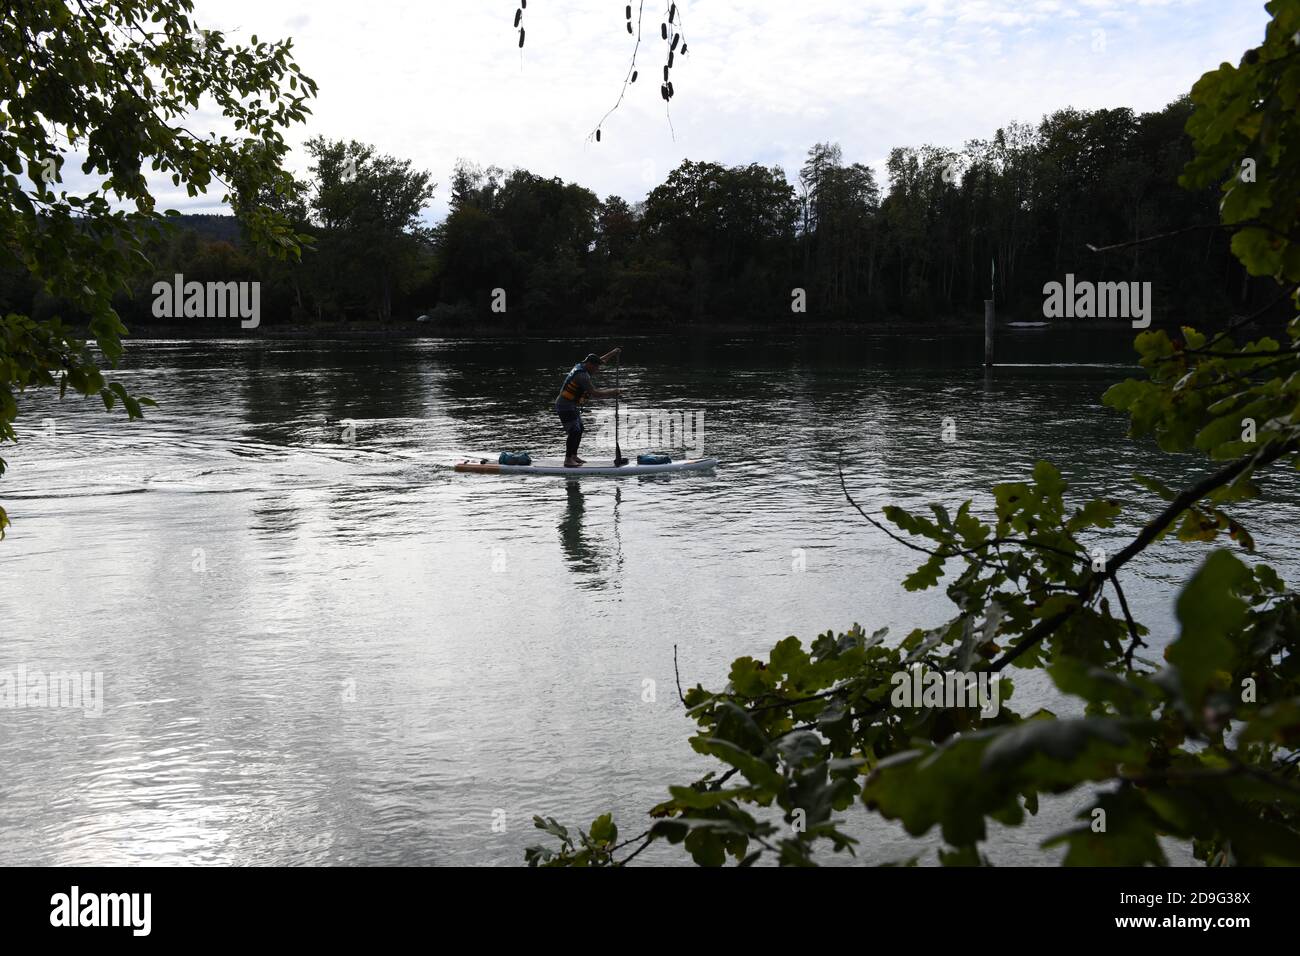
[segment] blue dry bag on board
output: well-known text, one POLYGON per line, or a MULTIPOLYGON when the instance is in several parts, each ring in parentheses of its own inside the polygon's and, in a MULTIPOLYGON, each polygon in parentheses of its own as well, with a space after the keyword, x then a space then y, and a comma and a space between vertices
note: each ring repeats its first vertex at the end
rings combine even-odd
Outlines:
POLYGON ((503 465, 524 466, 531 465, 532 461, 528 453, 524 452, 503 452, 499 454, 498 464, 503 465))
POLYGON ((638 465, 660 465, 672 463, 669 455, 663 454, 651 453, 638 455, 637 462, 638 465))

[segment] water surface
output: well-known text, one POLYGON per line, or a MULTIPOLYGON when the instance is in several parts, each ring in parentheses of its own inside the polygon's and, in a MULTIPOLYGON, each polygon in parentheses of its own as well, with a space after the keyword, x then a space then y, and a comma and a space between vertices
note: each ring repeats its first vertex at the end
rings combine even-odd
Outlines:
MULTIPOLYGON (((117 378, 161 405, 131 424, 88 401, 25 395, 21 437, 0 490, 15 525, 0 547, 0 667, 103 672, 103 716, 53 709, 0 710, 0 862, 10 864, 520 864, 537 813, 583 824, 610 808, 630 835, 644 811, 709 765, 690 750, 673 668, 676 644, 682 684, 720 687, 733 657, 764 654, 779 638, 862 625, 903 634, 949 617, 942 593, 908 594, 899 585, 914 556, 864 523, 843 499, 835 469, 842 455, 850 488, 863 507, 986 498, 992 482, 1026 476, 1038 458, 1053 459, 1081 495, 1119 494, 1130 519, 1110 537, 1119 543, 1156 504, 1127 480, 1138 469, 1178 482, 1206 470, 1201 459, 1154 457, 1099 400, 1106 386, 1131 374, 1127 334, 1085 331, 1007 335, 997 370, 979 368, 981 340, 937 335, 776 340, 747 337, 494 341, 133 341, 117 378), (564 442, 549 407, 565 371, 585 352, 627 346, 620 379, 634 408, 705 414, 704 452, 724 461, 717 473, 583 481, 453 474, 451 462, 508 448, 555 456, 564 442)), ((1194 568, 1195 554, 1163 545, 1133 566, 1127 590, 1136 613, 1168 640, 1175 587, 1194 568)), ((1300 497, 1294 479, 1270 486, 1276 502, 1252 524, 1262 553, 1293 574, 1300 566, 1294 531, 1300 497)), ((1080 792, 1048 806, 1035 828, 1009 834, 989 849, 996 862, 1052 861, 1036 848, 1088 795, 1080 792)), ((892 824, 856 824, 862 861, 881 862, 924 850, 892 824)), ((1039 675, 1017 677, 1016 708, 1051 701, 1039 675)), ((683 860, 671 850, 641 859, 683 860)))

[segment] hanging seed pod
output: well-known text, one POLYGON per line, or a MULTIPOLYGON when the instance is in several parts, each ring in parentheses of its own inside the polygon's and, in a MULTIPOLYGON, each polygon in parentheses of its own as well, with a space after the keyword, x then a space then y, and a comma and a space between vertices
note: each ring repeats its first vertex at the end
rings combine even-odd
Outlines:
POLYGON ((673 83, 672 85, 671 81, 666 84, 666 88, 667 94, 666 98, 670 99, 674 94, 673 83))
POLYGON ((597 142, 601 142, 601 130, 598 128, 596 131, 595 138, 597 142))
POLYGON ((670 50, 675 51, 676 48, 680 39, 680 34, 674 34, 670 50))
POLYGON ((661 35, 662 39, 667 40, 668 36, 668 31, 666 23, 661 23, 661 35))
POLYGON ((631 75, 630 83, 635 83, 639 72, 634 70, 631 75))
POLYGON ((675 2, 670 5, 669 17, 668 18, 669 22, 673 22, 675 17, 676 9, 675 2))
POLYGON ((633 32, 632 24, 629 21, 626 25, 628 34, 632 34, 633 32))
POLYGON ((518 45, 521 49, 524 45, 525 41, 525 32, 522 27, 519 32, 519 41, 518 45))
POLYGON ((625 16, 627 20, 631 20, 632 14, 632 9, 630 4, 627 4, 625 11, 625 16))
POLYGON ((664 80, 665 84, 669 78, 669 68, 666 64, 663 69, 664 80))
POLYGON ((669 97, 667 84, 663 84, 661 87, 661 96, 666 102, 669 97))
POLYGON ((522 8, 516 10, 516 14, 514 20, 514 25, 517 29, 520 25, 522 14, 522 8))
POLYGON ((521 7, 522 9, 526 9, 527 5, 527 0, 521 0, 521 7))
POLYGON ((668 69, 672 67, 674 60, 674 54, 670 51, 668 58, 667 65, 668 69))
POLYGON ((687 51, 687 44, 683 43, 682 50, 683 55, 686 55, 687 51))

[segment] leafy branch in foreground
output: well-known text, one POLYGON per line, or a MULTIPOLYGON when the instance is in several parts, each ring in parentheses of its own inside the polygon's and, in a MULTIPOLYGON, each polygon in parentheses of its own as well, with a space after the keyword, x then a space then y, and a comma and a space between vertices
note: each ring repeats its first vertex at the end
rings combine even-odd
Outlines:
MULTIPOLYGON (((111 303, 116 291, 129 291, 127 280, 149 266, 145 243, 158 240, 165 225, 143 171, 146 163, 194 196, 218 182, 243 219, 253 241, 279 257, 296 256, 301 239, 273 207, 250 199, 261 190, 284 195, 294 183, 280 163, 288 149, 281 130, 304 120, 317 85, 301 73, 291 57, 292 40, 231 45, 219 31, 203 31, 192 19, 192 0, 18 0, 0 21, 0 238, 0 265, 28 276, 77 318, 86 320, 94 348, 58 319, 46 322, 11 314, 0 325, 0 444, 17 440, 18 395, 28 388, 57 385, 62 396, 69 388, 85 396, 98 393, 110 411, 119 401, 130 418, 138 418, 149 400, 132 396, 119 383, 108 384, 98 366, 95 350, 111 365, 120 360, 125 329, 111 303), (197 134, 187 128, 202 100, 227 120, 237 135, 197 134), (75 154, 88 181, 79 189, 64 182, 65 165, 75 154)), ((0 508, 0 537, 9 520, 0 508)))
POLYGON ((1253 274, 1274 275, 1294 307, 1283 344, 1267 336, 1237 345, 1233 337, 1244 321, 1211 338, 1187 327, 1179 338, 1151 331, 1135 340, 1146 378, 1114 385, 1104 402, 1131 418, 1131 436, 1151 438, 1166 453, 1201 453, 1221 465, 1180 492, 1144 475, 1135 480, 1166 502, 1130 541, 1110 552, 1121 504, 1110 498, 1070 503, 1067 484, 1051 464, 1039 461, 1030 480, 996 485, 987 518, 966 501, 954 512, 935 504, 927 515, 889 507, 883 513, 898 533, 858 508, 870 522, 925 556, 903 583, 911 591, 943 586, 957 613, 938 627, 914 630, 895 644, 859 628, 821 635, 806 649, 794 636, 777 643, 765 661, 737 658, 722 691, 687 690, 687 713, 699 728, 689 743, 727 768, 669 791, 645 834, 621 844, 608 814, 575 837, 553 820, 535 822, 561 840, 559 848, 532 847, 526 856, 532 865, 623 865, 656 841, 681 844, 699 865, 752 864, 766 856, 786 865, 812 865, 817 845, 855 853, 840 815, 856 802, 918 836, 939 829, 944 865, 982 865, 990 821, 1014 827, 1038 810, 1040 797, 1094 787, 1078 826, 1045 841, 1073 865, 1164 864, 1163 837, 1189 844, 1196 858, 1211 864, 1300 864, 1300 597, 1270 565, 1249 561, 1256 547, 1235 506, 1264 497, 1263 475, 1278 465, 1300 466, 1300 257, 1295 255, 1300 124, 1299 0, 1273 0, 1266 40, 1235 68, 1226 65, 1197 82, 1189 127, 1198 152, 1182 181, 1195 189, 1225 176, 1224 221, 1258 223, 1235 233, 1233 250, 1253 274), (1199 549, 1226 540, 1231 547, 1211 549, 1177 594, 1177 633, 1157 635, 1133 616, 1120 574, 1153 544, 1171 539, 1199 549), (1011 711, 1010 668, 1045 670, 1069 712, 1011 711), (1257 149, 1259 177, 1247 198, 1235 196, 1243 149, 1257 149), (982 678, 981 709, 962 705, 960 692, 982 678), (928 688, 920 699, 897 693, 908 684, 928 688), (1163 661, 1148 653, 1163 643, 1163 661))

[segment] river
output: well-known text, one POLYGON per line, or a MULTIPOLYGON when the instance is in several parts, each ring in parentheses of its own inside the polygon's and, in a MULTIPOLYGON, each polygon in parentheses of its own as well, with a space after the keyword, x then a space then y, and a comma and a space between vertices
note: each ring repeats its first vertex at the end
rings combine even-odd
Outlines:
MULTIPOLYGON (((1099 402, 1106 386, 1133 374, 1129 332, 1082 329, 1004 334, 998 369, 983 370, 978 336, 670 337, 496 340, 132 341, 116 379, 160 402, 141 422, 105 413, 100 403, 36 392, 22 397, 21 444, 5 448, 10 468, 0 488, 14 525, 0 547, 0 668, 102 673, 102 713, 32 707, 0 711, 0 864, 522 864, 524 847, 547 839, 530 825, 534 813, 577 824, 614 809, 626 835, 642 829, 645 810, 709 765, 690 750, 674 672, 674 645, 682 684, 720 688, 733 657, 763 654, 785 635, 889 626, 892 640, 951 616, 941 591, 909 594, 900 585, 915 556, 867 525, 843 498, 835 468, 842 455, 848 484, 862 506, 987 503, 992 483, 1025 476, 1040 457, 1054 461, 1079 495, 1115 494, 1126 503, 1125 519, 1102 544, 1124 540, 1157 503, 1128 480, 1139 469, 1179 483, 1209 467, 1198 457, 1171 458, 1125 437, 1126 421, 1099 402), (507 449, 557 456, 564 445, 550 406, 565 371, 588 350, 624 345, 625 413, 680 412, 704 426, 699 449, 723 462, 716 472, 629 479, 482 476, 452 473, 450 463, 507 449)), ((1169 640, 1174 595, 1201 552, 1164 543, 1133 565, 1127 590, 1136 615, 1169 640)), ((1293 578, 1300 569, 1300 490, 1293 476, 1270 484, 1272 503, 1243 511, 1263 554, 1293 578)), ((996 863, 1055 861, 1036 844, 1065 824, 1086 792, 1051 801, 1031 828, 1001 833, 987 851, 996 863)), ((863 863, 933 855, 934 837, 914 842, 895 825, 867 819, 860 805, 848 811, 863 863)), ((1025 713, 1053 699, 1040 675, 1017 675, 1013 706, 1025 713)), ((678 863, 687 857, 665 847, 640 860, 678 863)))

